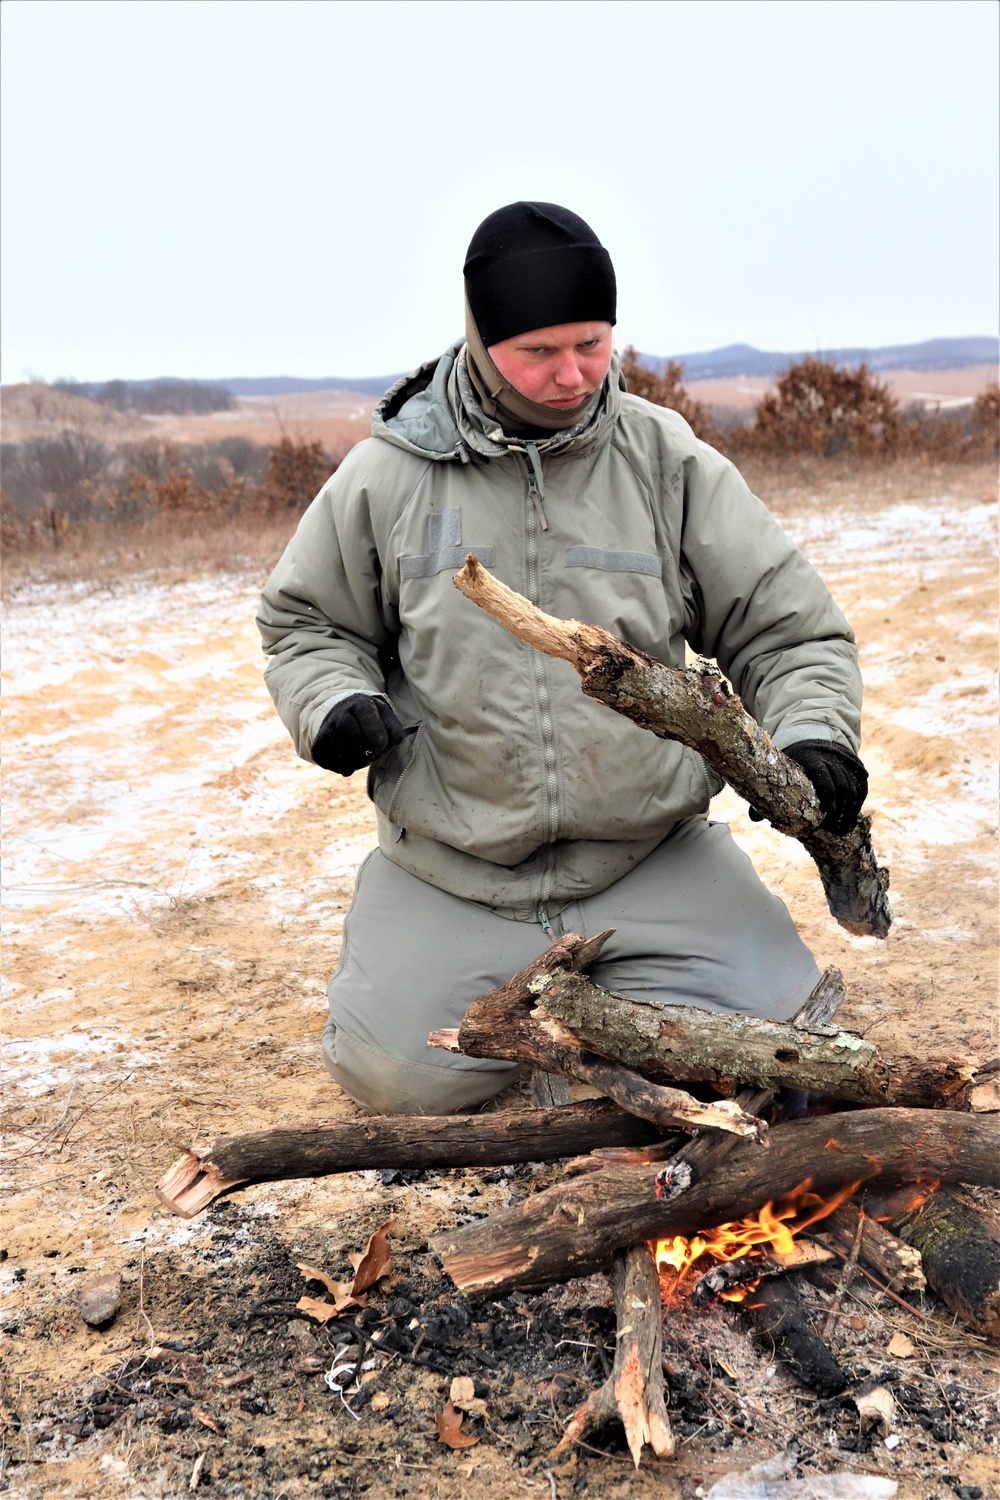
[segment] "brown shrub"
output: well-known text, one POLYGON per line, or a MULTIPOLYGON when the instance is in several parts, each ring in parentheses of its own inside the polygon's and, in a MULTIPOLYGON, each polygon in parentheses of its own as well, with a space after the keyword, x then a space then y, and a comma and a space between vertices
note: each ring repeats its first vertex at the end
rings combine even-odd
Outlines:
POLYGON ((987 385, 977 397, 972 408, 970 423, 972 431, 980 438, 984 454, 1000 456, 1000 383, 994 382, 987 385))
POLYGON ((264 486, 264 495, 268 504, 277 509, 304 510, 337 466, 336 462, 326 454, 318 441, 296 443, 286 436, 276 445, 271 448, 264 486))
POLYGON ((871 374, 863 363, 855 370, 842 369, 829 362, 809 357, 790 365, 778 381, 774 391, 765 395, 757 405, 754 425, 737 427, 729 436, 730 447, 738 453, 774 456, 801 454, 834 457, 846 454, 863 458, 898 453, 902 437, 902 422, 898 402, 889 387, 871 374))
POLYGON ((675 411, 687 421, 699 438, 723 450, 727 447, 725 438, 714 426, 707 408, 691 396, 683 384, 683 367, 675 360, 666 360, 661 371, 651 369, 641 363, 638 351, 630 345, 625 348, 620 364, 621 372, 625 378, 629 392, 653 403, 675 411))
POLYGON ((77 459, 77 435, 67 434, 72 443, 46 439, 5 445, 5 474, 11 483, 3 501, 2 540, 5 548, 24 551, 62 546, 70 531, 98 527, 113 532, 135 532, 164 522, 180 531, 214 522, 226 526, 248 515, 257 519, 302 512, 338 464, 318 442, 296 442, 286 436, 268 451, 238 436, 212 444, 181 445, 155 440, 100 451, 100 464, 92 463, 93 478, 86 477, 80 463, 69 467, 63 449, 77 459))

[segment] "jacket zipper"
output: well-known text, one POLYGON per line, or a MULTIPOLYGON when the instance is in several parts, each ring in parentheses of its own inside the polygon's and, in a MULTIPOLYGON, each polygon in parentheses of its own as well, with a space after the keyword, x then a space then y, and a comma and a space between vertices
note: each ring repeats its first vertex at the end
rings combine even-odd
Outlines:
MULTIPOLYGON (((535 684, 542 731, 543 759, 543 797, 545 804, 548 837, 537 918, 546 935, 553 936, 547 908, 551 893, 552 863, 552 845, 558 836, 559 822, 558 782, 551 703, 542 653, 533 652, 535 684)), ((544 532, 549 529, 543 508, 544 483, 540 458, 534 445, 526 444, 522 451, 527 459, 525 466, 528 508, 526 512, 526 564, 528 596, 531 602, 540 607, 538 527, 544 532)))

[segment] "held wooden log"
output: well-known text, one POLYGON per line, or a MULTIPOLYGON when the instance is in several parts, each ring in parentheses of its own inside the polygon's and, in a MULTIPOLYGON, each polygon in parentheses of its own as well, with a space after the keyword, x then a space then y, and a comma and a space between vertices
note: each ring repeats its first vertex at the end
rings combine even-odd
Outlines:
POLYGON ((519 1286, 541 1286, 608 1267, 615 1251, 638 1241, 692 1233, 759 1210, 763 1203, 792 1193, 807 1182, 818 1195, 881 1175, 902 1182, 929 1174, 944 1181, 1000 1186, 1000 1122, 993 1116, 888 1108, 806 1119, 773 1127, 767 1152, 750 1142, 734 1142, 724 1160, 693 1186, 675 1191, 653 1167, 620 1167, 579 1176, 537 1194, 515 1208, 459 1229, 439 1232, 430 1245, 461 1292, 497 1295, 519 1286))
POLYGON ((282 1128, 221 1138, 198 1150, 185 1152, 156 1184, 157 1197, 172 1211, 190 1219, 231 1188, 257 1182, 313 1177, 366 1169, 507 1165, 516 1162, 558 1159, 597 1146, 638 1146, 658 1141, 661 1133, 648 1123, 623 1112, 607 1100, 592 1100, 557 1108, 440 1117, 408 1116, 360 1118, 318 1125, 282 1128))
POLYGON ((640 1466, 642 1449, 647 1443, 658 1457, 668 1457, 674 1453, 674 1443, 666 1410, 663 1379, 661 1302, 657 1270, 648 1246, 643 1243, 616 1254, 611 1277, 616 1309, 616 1350, 612 1371, 602 1386, 573 1414, 554 1453, 560 1453, 578 1441, 584 1441, 614 1422, 621 1422, 636 1469, 640 1466))
POLYGON ((830 910, 838 922, 852 934, 885 937, 893 920, 888 898, 889 872, 879 865, 871 843, 869 818, 862 816, 843 838, 819 829, 823 815, 810 780, 798 765, 777 749, 713 666, 705 662, 689 669, 669 668, 601 627, 549 616, 492 576, 471 552, 454 581, 459 590, 516 636, 546 654, 568 661, 580 673, 583 691, 657 736, 676 740, 696 750, 742 796, 766 815, 775 827, 802 842, 818 865, 830 910))
POLYGON ((836 1027, 769 1022, 749 1015, 716 1013, 692 1007, 666 1006, 604 989, 583 976, 556 970, 551 976, 539 972, 529 985, 538 999, 535 1018, 555 1017, 588 1047, 657 1082, 707 1083, 722 1093, 732 1093, 737 1083, 772 1089, 794 1087, 847 1103, 967 1109, 977 1073, 967 1060, 951 1058, 884 1057, 872 1043, 836 1027))

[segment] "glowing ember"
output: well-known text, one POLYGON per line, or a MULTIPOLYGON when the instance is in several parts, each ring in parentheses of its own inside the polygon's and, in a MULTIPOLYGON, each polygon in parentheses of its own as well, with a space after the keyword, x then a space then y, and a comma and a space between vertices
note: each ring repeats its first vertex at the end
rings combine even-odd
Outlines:
MULTIPOLYGON (((789 1259, 795 1255, 794 1237, 831 1213, 857 1190, 861 1182, 847 1184, 828 1199, 811 1192, 811 1178, 807 1180, 776 1205, 772 1202, 765 1203, 757 1215, 730 1222, 688 1238, 681 1236, 655 1242, 654 1253, 658 1269, 670 1267, 680 1276, 702 1256, 707 1255, 719 1261, 732 1261, 743 1257, 789 1259)), ((740 1301, 753 1289, 753 1284, 722 1293, 723 1300, 740 1301)))

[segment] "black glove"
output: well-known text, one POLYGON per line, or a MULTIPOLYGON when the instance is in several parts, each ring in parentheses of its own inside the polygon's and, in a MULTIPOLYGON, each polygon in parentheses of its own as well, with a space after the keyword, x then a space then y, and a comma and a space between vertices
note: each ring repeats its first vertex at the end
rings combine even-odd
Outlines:
MULTIPOLYGON (((803 740, 785 748, 784 753, 801 767, 812 783, 821 808, 825 815, 821 828, 838 835, 845 835, 854 824, 865 800, 868 788, 868 773, 860 759, 849 750, 830 741, 803 740)), ((750 818, 760 822, 766 816, 751 807, 750 818)))
POLYGON ((314 762, 322 768, 347 777, 358 769, 370 765, 404 738, 403 727, 391 706, 384 700, 359 692, 340 701, 327 714, 312 744, 311 755, 314 762))

